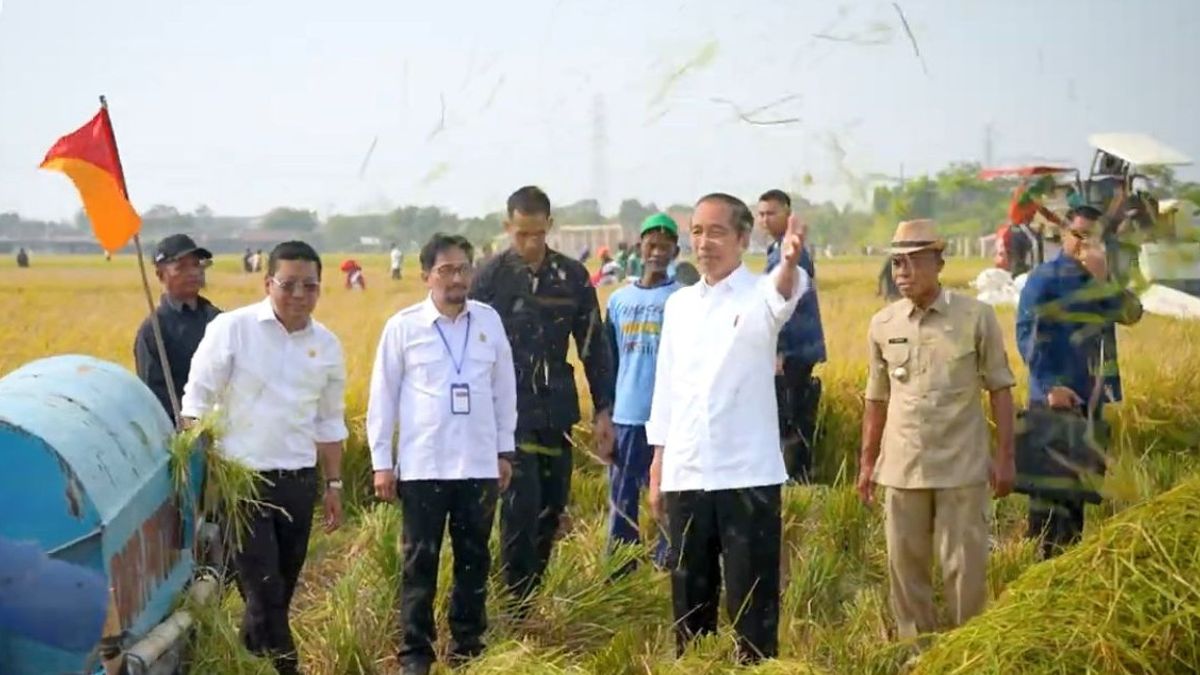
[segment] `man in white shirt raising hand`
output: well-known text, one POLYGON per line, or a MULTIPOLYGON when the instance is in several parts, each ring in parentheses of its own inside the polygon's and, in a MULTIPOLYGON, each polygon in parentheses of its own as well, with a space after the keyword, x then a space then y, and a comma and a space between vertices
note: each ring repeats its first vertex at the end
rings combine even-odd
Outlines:
POLYGON ((398 492, 403 512, 402 635, 399 655, 403 674, 424 675, 431 671, 436 639, 433 604, 436 593, 440 547, 448 519, 454 561, 449 620, 452 636, 450 658, 455 666, 479 655, 484 650, 483 636, 486 626, 486 586, 490 564, 488 544, 499 491, 505 490, 511 478, 517 416, 515 374, 512 353, 500 315, 486 304, 466 299, 471 280, 473 248, 464 237, 438 233, 420 251, 421 274, 431 293, 423 302, 400 311, 387 322, 380 341, 371 379, 367 416, 368 439, 372 455, 375 495, 390 502, 398 492), (399 424, 399 444, 393 453, 393 436, 399 424))
POLYGON ((798 265, 804 242, 804 228, 792 218, 781 242, 783 262, 765 277, 750 272, 741 261, 754 225, 753 214, 741 200, 721 192, 698 200, 689 233, 702 275, 700 282, 676 292, 666 301, 651 412, 646 428, 648 441, 655 449, 650 478, 650 504, 660 522, 665 521, 671 544, 672 593, 678 654, 694 636, 716 631, 722 568, 725 574, 726 606, 738 638, 738 657, 745 663, 777 656, 781 541, 781 485, 788 478, 781 452, 774 381, 776 345, 780 330, 810 286, 809 277, 798 265))

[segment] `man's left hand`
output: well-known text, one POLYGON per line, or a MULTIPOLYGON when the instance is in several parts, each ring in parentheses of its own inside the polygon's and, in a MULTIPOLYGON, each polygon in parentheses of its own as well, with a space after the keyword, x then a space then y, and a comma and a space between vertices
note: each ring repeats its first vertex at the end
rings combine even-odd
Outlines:
POLYGON ((500 492, 506 491, 510 485, 513 472, 512 462, 506 457, 500 457, 498 460, 498 487, 500 492))
POLYGON ((611 464, 615 440, 615 434, 610 411, 604 411, 594 415, 593 428, 594 452, 603 464, 611 464))
POLYGON ((993 458, 991 466, 989 479, 995 498, 1003 498, 1012 492, 1015 481, 1015 461, 1011 454, 1006 457, 993 458))
POLYGON ((324 528, 327 533, 332 532, 340 528, 343 518, 343 513, 341 499, 341 491, 336 489, 328 488, 324 491, 323 505, 324 517, 324 528))
POLYGON ((787 231, 782 239, 781 249, 784 262, 793 267, 798 265, 804 249, 807 226, 795 213, 788 215, 788 224, 787 231))

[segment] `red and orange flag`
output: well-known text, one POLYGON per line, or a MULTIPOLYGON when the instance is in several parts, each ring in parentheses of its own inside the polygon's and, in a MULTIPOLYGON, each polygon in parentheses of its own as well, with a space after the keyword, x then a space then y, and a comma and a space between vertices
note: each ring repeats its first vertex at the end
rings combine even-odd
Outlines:
POLYGON ((106 251, 113 252, 123 247, 140 229, 141 219, 127 198, 124 178, 110 119, 106 108, 102 108, 87 124, 72 133, 59 139, 47 154, 40 168, 60 171, 71 179, 81 195, 85 211, 90 219, 95 236, 106 251))

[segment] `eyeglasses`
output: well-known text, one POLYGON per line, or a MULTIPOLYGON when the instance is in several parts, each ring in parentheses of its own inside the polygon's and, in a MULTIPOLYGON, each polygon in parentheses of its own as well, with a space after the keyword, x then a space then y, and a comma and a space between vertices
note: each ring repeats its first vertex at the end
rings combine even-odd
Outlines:
POLYGON ((442 279, 449 280, 456 276, 466 277, 471 275, 473 271, 473 266, 470 262, 460 264, 445 264, 433 268, 432 272, 442 279))
POLYGON ((286 294, 293 294, 299 287, 305 294, 314 294, 320 290, 321 286, 319 281, 310 279, 304 280, 294 280, 296 279, 282 281, 273 276, 269 277, 270 281, 286 294))
POLYGON ((1066 228, 1066 232, 1072 236, 1082 241, 1096 240, 1098 238, 1095 233, 1087 231, 1079 231, 1070 228, 1066 228))

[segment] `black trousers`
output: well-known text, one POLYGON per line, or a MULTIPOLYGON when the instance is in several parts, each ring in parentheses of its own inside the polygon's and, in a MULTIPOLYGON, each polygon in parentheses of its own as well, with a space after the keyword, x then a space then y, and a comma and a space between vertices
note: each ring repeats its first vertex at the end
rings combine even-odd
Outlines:
POLYGON ((1049 559, 1056 556, 1069 546, 1079 541, 1084 529, 1084 501, 1058 498, 1054 499, 1032 497, 1029 503, 1027 537, 1040 540, 1040 551, 1043 559, 1049 559))
POLYGON ((448 522, 453 556, 453 584, 450 598, 449 623, 452 636, 450 651, 453 659, 468 659, 479 655, 484 650, 483 635, 487 625, 486 610, 486 587, 490 566, 489 539, 495 512, 498 487, 495 479, 466 479, 462 480, 417 480, 400 482, 397 487, 402 508, 403 569, 400 602, 402 636, 399 656, 402 664, 418 662, 431 663, 434 659, 435 626, 434 611, 441 546, 448 522))
POLYGON ((299 674, 299 662, 289 623, 289 608, 306 555, 317 494, 318 478, 315 467, 296 471, 265 471, 259 499, 264 504, 250 511, 248 527, 239 550, 233 555, 239 590, 246 603, 240 633, 245 646, 253 653, 272 658, 280 675, 299 674))
POLYGON ((723 565, 726 591, 726 609, 737 635, 739 659, 746 663, 777 656, 780 583, 781 518, 781 488, 777 485, 728 490, 664 492, 671 548, 671 580, 677 651, 680 656, 692 637, 716 631, 723 565))
POLYGON ((791 357, 784 357, 783 372, 775 378, 779 420, 785 463, 789 476, 794 480, 807 483, 811 480, 815 436, 816 416, 819 393, 811 376, 814 364, 791 357))
POLYGON ((526 601, 537 588, 548 565, 561 517, 565 511, 569 498, 573 460, 567 432, 560 430, 542 430, 531 433, 519 433, 511 483, 501 498, 501 557, 505 582, 509 589, 519 601, 526 601))

